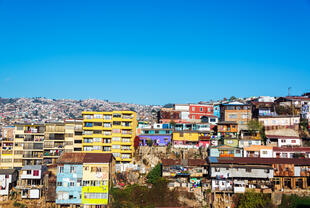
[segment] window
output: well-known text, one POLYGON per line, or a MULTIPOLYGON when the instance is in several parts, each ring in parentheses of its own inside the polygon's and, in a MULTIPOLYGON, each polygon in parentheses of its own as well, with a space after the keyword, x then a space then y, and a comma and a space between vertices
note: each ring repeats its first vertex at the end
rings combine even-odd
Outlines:
POLYGON ((286 140, 281 140, 282 143, 286 143, 286 140))
POLYGON ((114 157, 120 157, 120 153, 112 153, 114 157))
POLYGON ((200 112, 203 112, 203 108, 201 106, 200 108, 200 112))
POLYGON ((93 142, 102 142, 102 138, 93 138, 93 142))
POLYGON ((101 146, 93 146, 93 150, 101 150, 101 146))
POLYGON ((87 151, 92 151, 93 149, 93 147, 91 146, 84 146, 84 149, 82 150, 87 151))
POLYGON ((91 181, 90 186, 96 186, 96 181, 91 181))
POLYGON ((248 117, 248 115, 246 114, 242 114, 242 119, 247 119, 248 117))
POLYGON ((94 126, 102 126, 102 123, 100 122, 94 122, 94 126))
POLYGON ((121 137, 112 137, 112 141, 115 142, 120 142, 121 141, 121 137))
POLYGON ((33 170, 33 176, 39 176, 39 170, 33 170))
POLYGON ((98 130, 94 130, 93 133, 96 134, 102 134, 102 131, 98 130))
POLYGON ((89 122, 85 122, 84 125, 84 127, 92 127, 93 125, 93 123, 89 122))
POLYGON ((120 149, 120 145, 112 145, 112 149, 120 149))
POLYGON ((74 182, 71 181, 69 186, 74 186, 74 182))
POLYGON ((296 143, 296 140, 291 140, 291 143, 296 143))
POLYGON ((74 198, 73 195, 69 195, 69 199, 73 199, 74 198))
POLYGON ((129 143, 131 139, 129 138, 122 138, 122 142, 125 143, 129 143))
POLYGON ((62 186, 62 182, 58 181, 57 184, 57 186, 62 186))
POLYGON ((195 107, 192 107, 192 111, 195 111, 195 107))
POLYGON ((70 166, 70 173, 75 173, 76 171, 75 167, 74 166, 70 166))
POLYGON ((233 140, 227 140, 227 144, 233 144, 233 140))
POLYGON ((83 179, 79 178, 77 180, 77 186, 81 186, 82 184, 82 180, 83 179))
POLYGON ((88 192, 84 193, 84 198, 87 199, 106 199, 108 198, 108 194, 106 193, 86 193, 88 192))
POLYGON ((265 173, 269 173, 271 171, 269 169, 265 169, 264 171, 265 173))
POLYGON ((119 121, 113 121, 113 125, 120 126, 121 124, 121 122, 119 121))
POLYGON ((101 114, 94 114, 94 118, 97 119, 102 119, 103 117, 103 115, 101 114))
POLYGON ((64 173, 64 167, 59 167, 59 173, 64 173))
POLYGON ((251 168, 246 168, 246 172, 251 172, 251 168))
POLYGON ((228 114, 228 118, 231 119, 237 119, 237 114, 228 114))
POLYGON ((89 186, 90 182, 91 181, 83 181, 83 186, 89 186))
POLYGON ((269 153, 265 150, 261 152, 263 153, 261 154, 267 155, 269 153))
POLYGON ((27 175, 31 175, 31 170, 27 170, 27 175))
POLYGON ((93 142, 92 138, 84 138, 84 143, 92 143, 93 142))

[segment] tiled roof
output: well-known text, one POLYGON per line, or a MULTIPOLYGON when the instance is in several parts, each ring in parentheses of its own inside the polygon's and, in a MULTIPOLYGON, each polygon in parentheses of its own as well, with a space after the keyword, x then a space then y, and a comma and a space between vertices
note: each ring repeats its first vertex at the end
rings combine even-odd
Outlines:
POLYGON ((107 163, 111 162, 113 157, 112 153, 63 153, 59 158, 57 161, 58 164, 65 164, 67 163, 72 164, 91 163, 107 163))

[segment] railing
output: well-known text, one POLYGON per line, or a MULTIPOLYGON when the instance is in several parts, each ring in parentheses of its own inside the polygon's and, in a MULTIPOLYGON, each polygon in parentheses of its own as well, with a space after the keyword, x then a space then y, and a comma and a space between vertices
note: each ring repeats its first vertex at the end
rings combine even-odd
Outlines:
POLYGON ((2 138, 2 141, 14 141, 14 139, 12 138, 2 138))
POLYGON ((2 150, 2 154, 12 154, 13 152, 13 150, 4 150, 6 151, 2 150))

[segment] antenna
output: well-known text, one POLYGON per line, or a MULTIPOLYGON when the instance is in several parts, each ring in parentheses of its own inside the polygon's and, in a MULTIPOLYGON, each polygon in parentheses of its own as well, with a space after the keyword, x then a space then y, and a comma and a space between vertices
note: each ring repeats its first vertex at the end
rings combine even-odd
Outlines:
POLYGON ((288 87, 288 96, 290 96, 290 93, 291 87, 288 87))

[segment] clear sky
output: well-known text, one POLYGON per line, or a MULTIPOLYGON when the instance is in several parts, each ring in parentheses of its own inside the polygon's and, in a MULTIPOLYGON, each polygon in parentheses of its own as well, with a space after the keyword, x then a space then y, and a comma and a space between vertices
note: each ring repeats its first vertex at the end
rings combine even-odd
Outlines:
POLYGON ((287 95, 287 88, 292 87, 291 93, 298 95, 310 89, 310 0, 304 0, 224 0, 186 0, 143 0, 139 1, 131 0, 96 1, 92 0, 0 0, 0 97, 36 97, 85 99, 92 98, 143 104, 188 103, 233 96, 242 97, 265 95, 278 96, 287 95))

